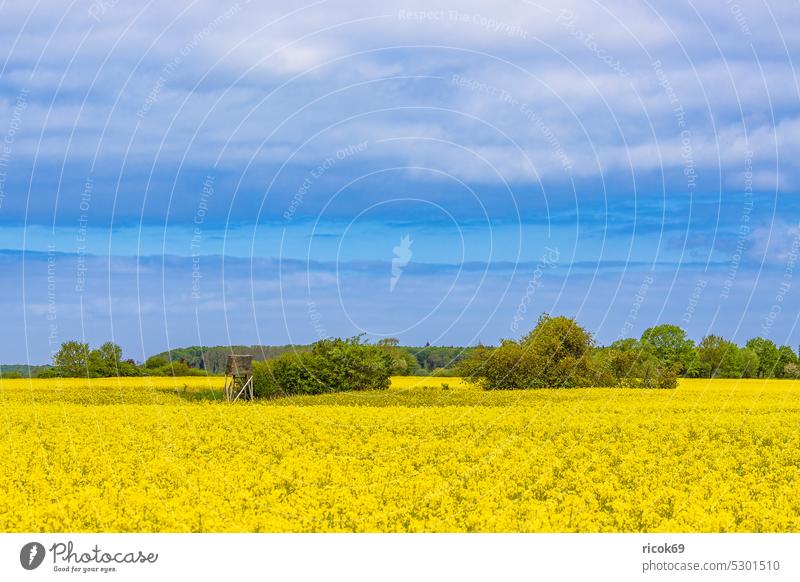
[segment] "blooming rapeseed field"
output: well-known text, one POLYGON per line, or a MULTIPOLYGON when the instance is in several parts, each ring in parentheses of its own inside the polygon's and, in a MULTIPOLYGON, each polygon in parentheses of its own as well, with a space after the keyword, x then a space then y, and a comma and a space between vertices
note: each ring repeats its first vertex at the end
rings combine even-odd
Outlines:
POLYGON ((454 378, 398 378, 389 391, 339 394, 229 404, 221 401, 222 378, 132 378, 105 380, 0 380, 0 532, 120 531, 132 532, 423 531, 585 532, 684 531, 797 531, 800 519, 800 383, 791 381, 682 380, 677 390, 590 389, 482 392, 454 378))

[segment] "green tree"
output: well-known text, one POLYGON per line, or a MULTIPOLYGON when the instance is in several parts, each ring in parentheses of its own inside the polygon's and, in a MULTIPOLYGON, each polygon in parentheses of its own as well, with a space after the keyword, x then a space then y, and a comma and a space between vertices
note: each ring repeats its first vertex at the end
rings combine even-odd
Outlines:
POLYGON ((55 369, 54 374, 58 376, 71 377, 85 377, 89 376, 89 355, 90 353, 88 344, 74 341, 63 342, 60 349, 53 357, 53 362, 55 369))
POLYGON ((106 342, 96 349, 91 351, 89 355, 88 362, 89 374, 94 377, 111 377, 120 375, 120 367, 122 355, 122 350, 120 346, 111 342, 106 342))
POLYGON ((687 369, 683 373, 684 376, 690 378, 696 378, 703 377, 705 372, 702 364, 699 357, 697 347, 694 351, 693 356, 691 360, 688 364, 687 369))
POLYGON ((595 373, 599 376, 597 385, 609 385, 609 382, 618 382, 623 379, 623 384, 628 384, 632 378, 640 378, 644 371, 643 363, 651 359, 655 359, 652 346, 643 344, 634 338, 625 338, 613 342, 609 348, 603 348, 596 350, 595 365, 595 373), (612 376, 606 376, 610 372, 612 376))
POLYGON ((616 342, 610 347, 598 348, 594 350, 592 361, 593 374, 594 380, 593 384, 597 386, 613 386, 619 384, 619 379, 629 377, 636 368, 643 353, 637 342, 633 340, 634 344, 623 344, 616 342))
POLYGON ((691 366, 695 353, 694 342, 686 337, 686 333, 680 326, 664 324, 646 329, 642 335, 640 342, 641 346, 652 353, 663 366, 676 368, 679 373, 684 373, 691 366))
POLYGON ((783 374, 785 378, 790 378, 794 379, 800 377, 800 368, 797 364, 789 363, 784 368, 783 374))
POLYGON ((437 369, 450 369, 458 366, 459 362, 467 358, 474 348, 468 347, 457 347, 433 346, 427 345, 423 347, 408 347, 402 348, 413 356, 417 361, 417 373, 430 373, 437 369))
POLYGON ((610 347, 623 352, 628 351, 636 350, 641 348, 639 341, 633 338, 626 338, 620 339, 612 343, 610 347))
POLYGON ((717 377, 728 378, 742 377, 743 362, 739 347, 735 344, 717 335, 708 335, 702 339, 697 348, 697 353, 701 377, 715 378, 717 377))
POLYGON ((746 378, 758 378, 760 363, 757 353, 753 349, 747 348, 740 349, 741 362, 742 366, 741 377, 746 378))
POLYGON ((798 365, 798 357, 789 346, 783 345, 778 348, 778 354, 775 377, 785 377, 785 370, 787 365, 791 364, 798 365))
POLYGON ((492 348, 484 346, 478 346, 467 359, 461 362, 458 369, 460 374, 470 381, 485 389, 512 389, 537 387, 535 362, 532 366, 532 359, 525 351, 519 342, 507 339, 501 341, 500 347, 492 348))
POLYGON ((749 340, 746 344, 746 348, 755 352, 759 360, 757 373, 757 377, 764 378, 775 377, 777 368, 778 358, 778 348, 771 340, 761 337, 757 337, 749 340))
POLYGON ((565 317, 551 317, 545 314, 541 316, 535 328, 518 342, 513 340, 503 340, 497 349, 479 347, 464 361, 462 368, 468 379, 486 389, 535 388, 563 388, 592 385, 597 379, 593 371, 593 338, 573 319, 565 317))
POLYGON ((416 358, 406 350, 399 346, 399 340, 395 338, 383 338, 375 344, 385 350, 390 356, 392 360, 392 375, 411 375, 415 374, 419 366, 416 358))
POLYGON ((545 314, 541 317, 533 330, 519 341, 503 340, 500 346, 494 349, 478 346, 459 368, 466 379, 486 389, 565 388, 588 386, 624 386, 642 388, 675 388, 677 384, 677 365, 664 364, 650 351, 644 348, 635 340, 622 340, 607 348, 595 348, 592 336, 573 319, 565 317, 551 317, 545 314))
POLYGON ((522 347, 531 363, 536 366, 533 377, 535 387, 566 387, 590 385, 592 377, 591 366, 591 358, 594 342, 590 334, 573 319, 564 316, 554 317, 544 314, 539 319, 535 328, 521 340, 522 347))

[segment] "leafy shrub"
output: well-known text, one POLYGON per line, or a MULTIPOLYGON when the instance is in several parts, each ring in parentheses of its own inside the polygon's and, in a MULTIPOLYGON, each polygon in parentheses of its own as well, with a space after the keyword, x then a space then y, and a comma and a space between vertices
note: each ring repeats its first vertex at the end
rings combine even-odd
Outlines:
POLYGON ((596 379, 595 386, 617 386, 635 388, 649 388, 670 389, 677 388, 679 371, 683 366, 682 361, 663 361, 647 344, 634 342, 614 343, 618 347, 604 348, 597 351, 594 360, 594 374, 596 379))
POLYGON ((793 363, 789 363, 784 366, 783 377, 786 378, 796 378, 800 377, 800 368, 797 364, 793 363))
POLYGON ((543 315, 530 333, 519 341, 503 340, 497 349, 478 347, 461 366, 461 372, 468 380, 486 389, 553 388, 565 388, 596 385, 596 379, 592 367, 592 338, 574 319, 543 315))
POLYGON ((318 394, 343 391, 388 389, 391 375, 396 363, 392 353, 384 347, 363 343, 360 336, 348 339, 326 339, 313 344, 310 352, 286 353, 276 359, 254 363, 254 393, 256 397, 269 398, 284 395, 307 394, 318 394))
POLYGON ((666 365, 660 362, 658 359, 651 356, 642 358, 634 367, 630 372, 628 376, 621 378, 621 384, 626 387, 641 388, 673 389, 678 387, 678 370, 681 363, 675 363, 671 365, 666 365))

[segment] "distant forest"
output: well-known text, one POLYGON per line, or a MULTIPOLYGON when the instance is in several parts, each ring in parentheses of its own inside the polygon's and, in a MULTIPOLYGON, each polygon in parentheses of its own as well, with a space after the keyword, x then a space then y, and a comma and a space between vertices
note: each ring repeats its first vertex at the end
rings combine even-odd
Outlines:
POLYGON ((30 366, 23 364, 15 364, 11 365, 0 365, 0 377, 10 378, 14 378, 35 376, 41 371, 51 368, 47 365, 34 365, 30 366))

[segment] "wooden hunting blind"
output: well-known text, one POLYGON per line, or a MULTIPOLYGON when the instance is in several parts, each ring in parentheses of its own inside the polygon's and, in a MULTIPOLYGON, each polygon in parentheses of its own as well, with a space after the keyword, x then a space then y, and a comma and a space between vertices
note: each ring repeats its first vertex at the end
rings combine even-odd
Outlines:
POLYGON ((229 355, 227 359, 225 383, 225 398, 229 401, 235 401, 240 398, 252 400, 254 396, 253 393, 253 374, 252 369, 253 355, 229 355))

